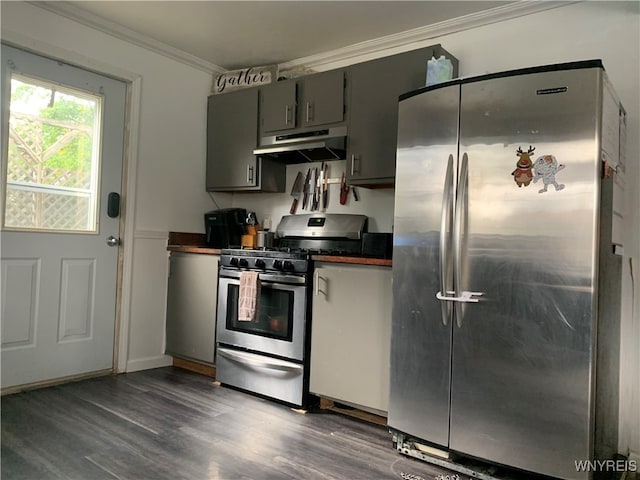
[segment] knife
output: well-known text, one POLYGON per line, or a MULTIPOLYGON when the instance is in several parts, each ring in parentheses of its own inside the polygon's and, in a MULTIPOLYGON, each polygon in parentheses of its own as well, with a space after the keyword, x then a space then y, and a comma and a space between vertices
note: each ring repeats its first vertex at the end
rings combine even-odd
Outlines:
POLYGON ((302 208, 305 209, 307 208, 310 190, 310 181, 311 169, 309 168, 307 172, 304 185, 303 196, 303 204, 302 208))
POLYGON ((312 181, 314 190, 313 195, 312 208, 311 206, 312 211, 313 211, 317 210, 318 206, 319 196, 319 190, 318 183, 319 179, 318 174, 318 170, 316 167, 315 172, 315 174, 312 181))
POLYGON ((323 179, 324 181, 322 195, 322 200, 323 210, 327 210, 326 209, 328 205, 328 184, 329 170, 329 166, 325 164, 324 169, 324 174, 323 179))
POLYGON ((322 161, 319 173, 318 184, 318 206, 319 210, 323 210, 323 197, 322 193, 324 182, 324 171, 325 163, 323 162, 322 161))
POLYGON ((294 198, 289 213, 293 215, 296 213, 298 202, 303 190, 303 186, 304 178, 302 172, 299 171, 294 182, 291 192, 291 196, 294 198))
POLYGON ((340 198, 339 202, 341 205, 345 205, 347 201, 348 197, 349 187, 346 185, 345 180, 345 174, 343 173, 341 178, 340 191, 340 198))

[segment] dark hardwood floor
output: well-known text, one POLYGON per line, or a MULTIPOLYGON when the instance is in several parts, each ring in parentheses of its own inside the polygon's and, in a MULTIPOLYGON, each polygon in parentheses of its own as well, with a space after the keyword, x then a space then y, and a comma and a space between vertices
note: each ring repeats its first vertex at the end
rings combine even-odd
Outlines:
POLYGON ((213 384, 211 378, 174 367, 158 369, 86 380, 2 397, 1 430, 1 479, 6 480, 167 480, 360 479, 366 480, 385 479, 436 480, 440 475, 467 480, 468 478, 401 455, 393 449, 390 435, 386 428, 330 412, 322 411, 303 414, 277 403, 213 384))

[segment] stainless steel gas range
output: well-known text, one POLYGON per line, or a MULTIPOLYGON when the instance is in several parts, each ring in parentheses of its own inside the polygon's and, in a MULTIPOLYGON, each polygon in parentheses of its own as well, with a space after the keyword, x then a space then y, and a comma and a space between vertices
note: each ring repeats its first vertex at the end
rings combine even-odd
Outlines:
POLYGON ((218 287, 216 372, 217 380, 224 384, 269 397, 297 406, 306 406, 308 402, 309 356, 311 325, 311 298, 313 271, 312 254, 360 254, 362 234, 366 228, 366 216, 338 214, 310 214, 283 216, 277 230, 280 245, 276 248, 264 249, 223 249, 221 254, 218 287), (259 289, 255 318, 250 321, 240 321, 238 313, 242 272, 258 272, 259 289))

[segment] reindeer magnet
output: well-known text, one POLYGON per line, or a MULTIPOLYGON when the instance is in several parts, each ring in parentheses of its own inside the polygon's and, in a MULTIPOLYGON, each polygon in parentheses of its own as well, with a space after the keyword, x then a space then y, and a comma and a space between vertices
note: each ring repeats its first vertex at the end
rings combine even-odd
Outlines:
POLYGON ((531 183, 533 176, 532 167, 533 169, 533 163, 530 157, 535 150, 535 147, 529 146, 528 152, 524 152, 520 146, 516 152, 519 159, 516 165, 516 169, 512 173, 514 180, 518 187, 527 186, 531 183))

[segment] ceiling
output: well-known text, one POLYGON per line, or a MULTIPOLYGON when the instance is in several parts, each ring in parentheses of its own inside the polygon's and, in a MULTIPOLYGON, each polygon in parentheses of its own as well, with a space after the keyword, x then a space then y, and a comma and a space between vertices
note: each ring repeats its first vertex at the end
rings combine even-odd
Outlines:
POLYGON ((102 29, 132 34, 139 40, 143 38, 181 52, 217 67, 230 70, 251 66, 278 64, 348 47, 353 45, 501 7, 507 4, 520 2, 495 1, 245 1, 90 1, 42 2, 50 6, 59 3, 74 14, 101 26, 102 29))

